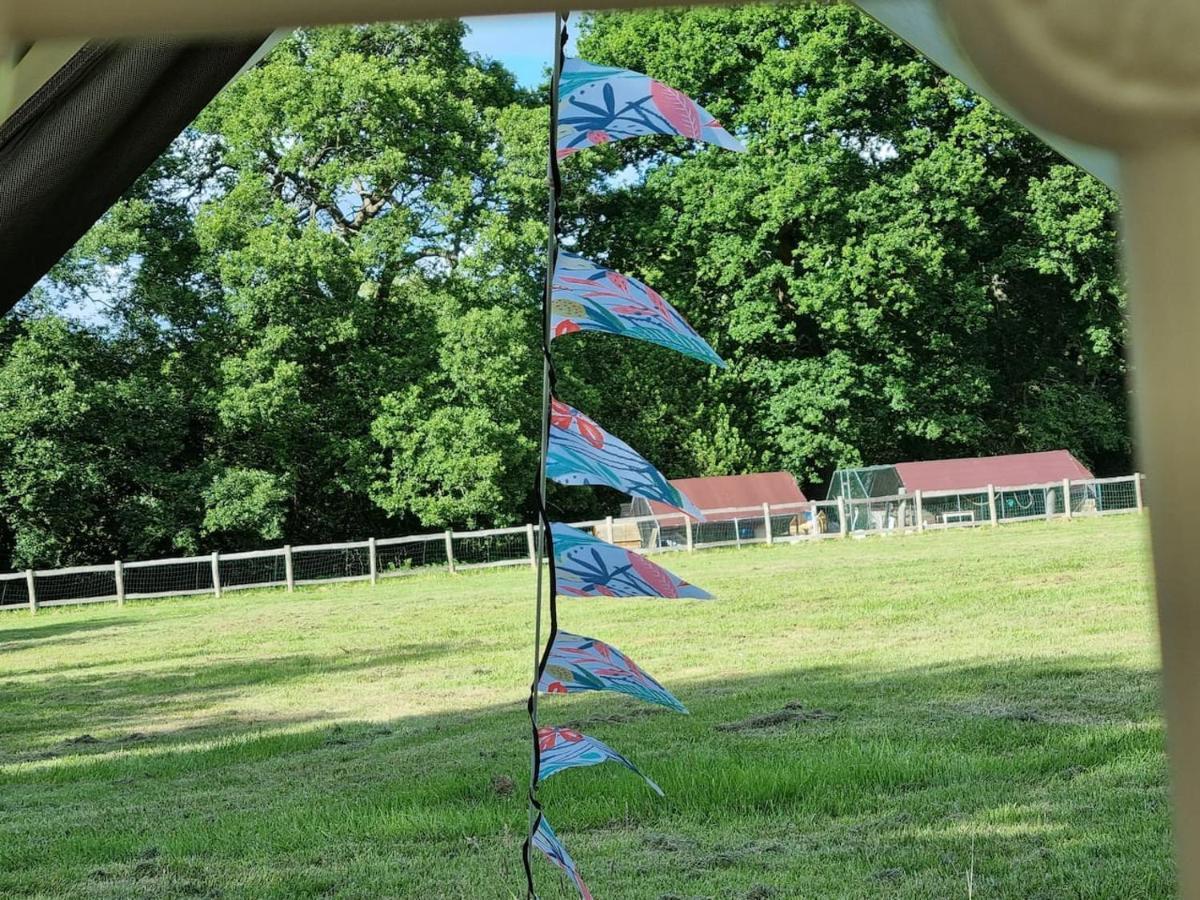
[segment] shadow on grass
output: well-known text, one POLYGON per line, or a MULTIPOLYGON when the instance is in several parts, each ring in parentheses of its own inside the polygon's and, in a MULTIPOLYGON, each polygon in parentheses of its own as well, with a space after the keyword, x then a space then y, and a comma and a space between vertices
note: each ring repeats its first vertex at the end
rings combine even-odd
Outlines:
MULTIPOLYGON (((576 724, 633 758, 668 794, 659 801, 619 767, 563 773, 545 786, 542 799, 602 897, 964 896, 967 872, 981 897, 1166 896, 1173 888, 1156 672, 1082 657, 877 670, 834 666, 671 685, 693 714, 685 717, 606 695, 546 699, 543 721, 576 724)), ((0 886, 15 894, 52 874, 82 895, 101 871, 114 895, 355 896, 506 897, 520 890, 516 859, 528 749, 518 686, 511 703, 375 722, 314 723, 307 713, 262 723, 198 725, 185 735, 65 749, 66 758, 8 770, 0 779, 20 816, 8 828, 0 886), (100 812, 122 819, 122 829, 96 831, 100 812)), ((320 673, 361 672, 452 652, 441 647, 413 647, 370 659, 305 656, 106 679, 23 685, 22 707, 54 706, 66 691, 93 690, 77 728, 96 717, 135 725, 139 715, 200 702, 247 685, 276 683, 320 673)), ((59 710, 52 720, 59 726, 77 712, 59 710)))
MULTIPOLYGON (((64 643, 64 636, 112 628, 128 626, 130 619, 115 616, 100 619, 92 618, 65 619, 22 627, 0 629, 0 653, 21 649, 28 649, 31 645, 43 646, 55 643, 64 643)), ((4 612, 0 616, 14 617, 22 614, 18 612, 4 612)), ((0 618, 0 622, 7 624, 12 618, 0 618)))
MULTIPOLYGON (((5 682, 0 708, 4 721, 0 731, 0 764, 98 750, 96 740, 60 742, 64 734, 88 735, 90 731, 134 728, 150 715, 193 714, 203 721, 203 710, 227 700, 245 696, 250 689, 275 687, 292 682, 366 672, 432 660, 455 651, 453 644, 425 644, 402 646, 383 653, 298 654, 222 661, 197 657, 195 663, 145 672, 55 674, 5 682), (47 739, 60 741, 47 746, 47 739)), ((262 726, 262 720, 250 723, 225 715, 219 724, 207 728, 203 725, 181 728, 192 739, 236 734, 239 729, 262 726)), ((320 712, 295 718, 269 720, 275 726, 322 717, 320 712)))

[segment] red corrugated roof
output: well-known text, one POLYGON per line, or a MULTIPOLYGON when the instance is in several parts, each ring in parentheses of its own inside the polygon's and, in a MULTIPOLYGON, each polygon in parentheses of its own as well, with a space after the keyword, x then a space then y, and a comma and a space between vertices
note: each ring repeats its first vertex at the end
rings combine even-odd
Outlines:
MULTIPOLYGON (((702 511, 754 507, 759 509, 764 502, 775 504, 808 502, 791 473, 779 471, 744 475, 675 479, 670 482, 692 500, 702 511)), ((650 501, 651 510, 657 518, 679 517, 679 512, 658 502, 650 501)), ((737 516, 733 513, 708 516, 712 521, 731 520, 737 516)))
POLYGON ((990 484, 996 487, 1003 487, 1056 482, 1064 478, 1079 479, 1091 479, 1094 475, 1068 451, 1064 449, 1050 451, 982 457, 897 463, 895 467, 907 492, 980 488, 990 484))

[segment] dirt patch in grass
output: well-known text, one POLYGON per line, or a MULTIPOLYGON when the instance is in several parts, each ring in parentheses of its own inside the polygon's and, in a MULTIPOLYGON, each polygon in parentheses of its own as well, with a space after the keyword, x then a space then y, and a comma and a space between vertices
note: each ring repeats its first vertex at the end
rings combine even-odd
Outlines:
POLYGON ((800 701, 790 701, 778 710, 750 717, 736 722, 722 723, 715 726, 717 731, 741 733, 778 728, 784 726, 802 724, 809 722, 837 720, 837 714, 821 709, 809 709, 800 701))
POLYGON ((661 710, 652 708, 635 708, 628 711, 604 715, 596 715, 583 718, 567 723, 566 727, 579 731, 585 731, 588 727, 599 725, 620 724, 647 717, 663 714, 661 710))

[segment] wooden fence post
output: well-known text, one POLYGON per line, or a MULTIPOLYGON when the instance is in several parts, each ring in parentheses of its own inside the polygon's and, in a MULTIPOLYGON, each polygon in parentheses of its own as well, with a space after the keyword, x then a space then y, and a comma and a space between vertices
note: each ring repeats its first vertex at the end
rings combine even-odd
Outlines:
POLYGON ((291 545, 284 545, 283 550, 285 573, 285 579, 286 589, 289 593, 294 592, 295 585, 292 548, 291 545))
POLYGON ((917 531, 922 533, 925 529, 923 513, 923 497, 921 489, 917 489, 914 493, 915 512, 917 523, 917 531))
POLYGON ((28 602, 31 614, 36 614, 38 607, 36 593, 35 577, 33 569, 26 569, 26 578, 28 602))
POLYGON ((1064 502, 1064 515, 1066 519, 1070 520, 1072 516, 1071 494, 1070 479, 1065 477, 1062 482, 1064 502))
POLYGON ((377 552, 376 540, 373 536, 368 539, 369 561, 369 567, 370 583, 373 585, 378 583, 378 575, 377 552))
POLYGON ((531 568, 537 570, 537 560, 536 545, 534 527, 533 523, 527 523, 526 532, 528 552, 531 568))
POLYGON ((219 565, 219 551, 213 551, 211 555, 211 574, 213 586, 214 596, 220 599, 221 595, 221 583, 219 565))
POLYGON ((847 505, 843 496, 839 496, 837 499, 839 518, 839 536, 843 538, 848 536, 847 505))
POLYGON ((693 552, 694 548, 693 529, 692 519, 686 515, 684 516, 686 537, 686 550, 689 552, 693 552))
POLYGON ((456 572, 453 547, 453 533, 451 529, 445 530, 445 544, 448 572, 452 574, 456 572))
POLYGON ((615 543, 614 538, 614 523, 613 516, 610 515, 605 518, 606 535, 606 539, 610 544, 615 543))
POLYGON ((122 561, 116 560, 114 563, 114 579, 117 602, 118 607, 124 606, 125 592, 122 561))
POLYGON ((770 512, 770 507, 768 502, 764 502, 762 505, 765 528, 765 533, 766 543, 770 546, 773 542, 773 537, 772 524, 770 512))
POLYGON ((987 490, 990 522, 993 527, 998 525, 997 509, 996 502, 996 495, 994 485, 988 483, 987 490))
POLYGON ((1143 492, 1143 477, 1141 473, 1134 473, 1134 486, 1136 511, 1140 514, 1144 511, 1143 492))

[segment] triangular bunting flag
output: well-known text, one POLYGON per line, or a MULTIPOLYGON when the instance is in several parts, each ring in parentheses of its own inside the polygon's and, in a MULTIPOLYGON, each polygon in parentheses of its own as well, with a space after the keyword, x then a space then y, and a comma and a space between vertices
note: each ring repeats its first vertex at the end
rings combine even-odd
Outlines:
POLYGON ((678 509, 699 521, 704 521, 703 513, 654 467, 625 443, 602 429, 588 416, 552 397, 546 465, 547 478, 564 485, 607 485, 630 495, 661 502, 678 509))
POLYGON ((661 788, 643 773, 627 758, 602 742, 568 728, 556 727, 541 727, 538 732, 540 753, 539 780, 544 780, 557 772, 568 768, 598 765, 610 761, 618 762, 643 778, 656 793, 663 795, 661 788))
POLYGON ((617 649, 595 639, 559 631, 555 637, 545 669, 539 681, 539 690, 544 693, 569 693, 593 691, 610 691, 627 694, 650 703, 661 705, 683 713, 688 711, 674 696, 617 649))
POLYGON ((572 879, 583 900, 593 900, 591 893, 581 877, 575 863, 550 826, 544 815, 539 813, 537 825, 532 836, 532 844, 544 853, 548 860, 561 869, 572 879))
POLYGON ((545 479, 564 485, 602 485, 677 509, 701 522, 705 519, 695 504, 631 447, 552 395, 556 378, 552 341, 568 333, 591 330, 631 337, 663 346, 707 363, 724 366, 723 361, 670 304, 646 284, 559 249, 559 202, 563 188, 557 161, 590 146, 652 134, 677 135, 737 151, 746 148, 689 96, 643 74, 564 57, 567 42, 566 13, 555 13, 555 51, 552 90, 549 170, 550 211, 546 282, 542 308, 544 364, 541 472, 535 486, 544 543, 538 553, 536 627, 540 640, 545 579, 540 565, 547 542, 552 545, 549 602, 551 627, 548 646, 537 655, 528 708, 533 740, 529 801, 531 829, 523 845, 528 897, 538 896, 529 854, 535 846, 572 879, 583 900, 592 898, 573 861, 542 814, 537 783, 567 768, 618 762, 643 777, 657 793, 663 792, 625 757, 600 741, 568 728, 539 726, 538 694, 613 691, 686 713, 678 699, 617 649, 601 641, 559 630, 557 602, 559 595, 712 599, 709 595, 639 555, 564 524, 548 522, 545 479))
POLYGON ((622 139, 653 134, 676 134, 743 153, 746 148, 706 111, 687 95, 645 75, 630 70, 596 65, 577 58, 566 58, 563 63, 559 86, 559 111, 557 135, 558 155, 560 159, 585 148, 622 139))
POLYGON ((646 597, 683 598, 705 600, 713 598, 711 594, 686 582, 637 553, 606 542, 563 523, 551 523, 557 590, 563 596, 646 597))
POLYGON ((551 319, 552 337, 582 331, 598 331, 638 339, 663 346, 704 362, 722 367, 726 364, 691 327, 683 317, 654 290, 638 280, 599 266, 577 255, 559 250, 552 285, 551 319))

